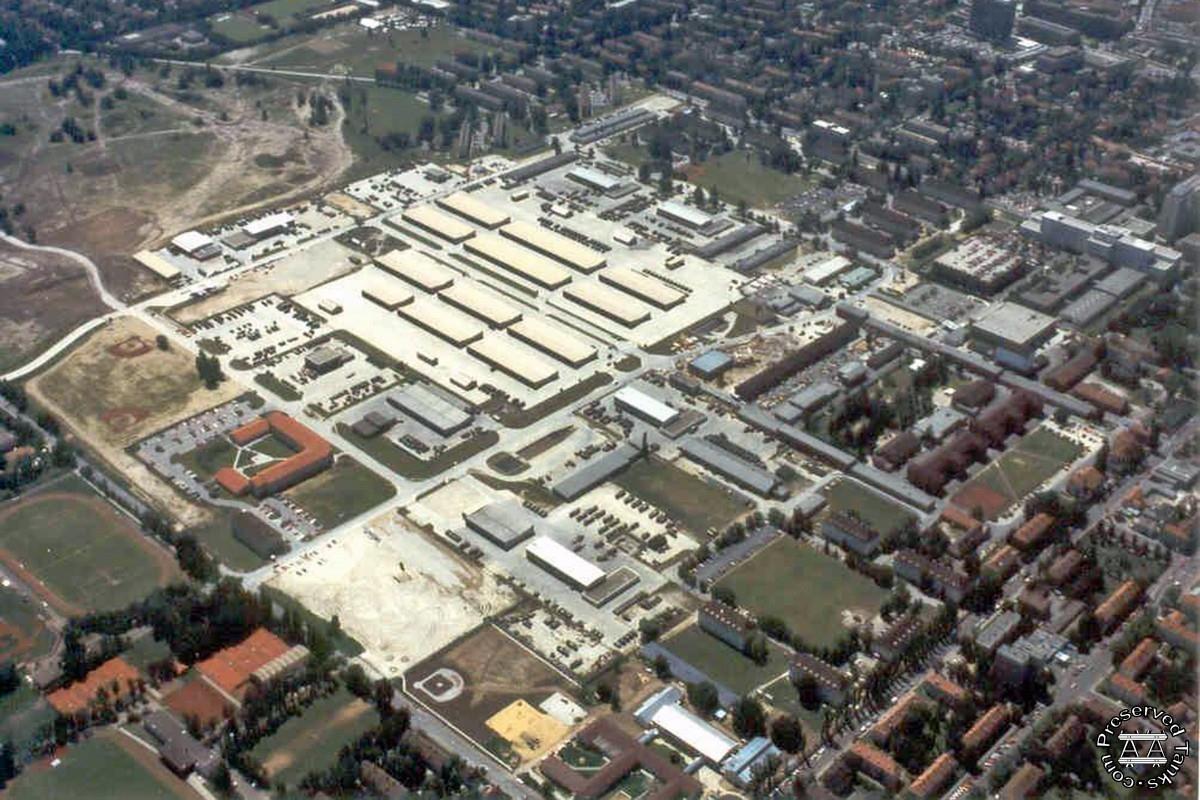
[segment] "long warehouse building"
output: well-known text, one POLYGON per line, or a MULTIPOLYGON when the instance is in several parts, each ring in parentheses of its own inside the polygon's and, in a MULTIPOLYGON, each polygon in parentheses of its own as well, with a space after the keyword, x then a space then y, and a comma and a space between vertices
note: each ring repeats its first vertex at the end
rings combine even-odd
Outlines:
POLYGON ((375 279, 367 281, 361 291, 362 296, 371 301, 390 311, 413 301, 413 294, 401 283, 385 275, 379 275, 375 279))
POLYGON ((446 197, 437 199, 436 202, 439 206, 489 230, 497 228, 508 223, 511 219, 509 215, 465 192, 458 191, 446 197))
POLYGON ((452 243, 460 243, 475 235, 475 230, 464 222, 428 205, 420 205, 404 211, 401 215, 402 219, 423 230, 434 234, 452 243))
POLYGON ((428 298, 419 298, 413 302, 397 309, 397 313, 410 322, 456 346, 461 347, 477 340, 482 336, 483 331, 477 322, 464 314, 428 298))
POLYGON ((455 272, 424 253, 413 249, 406 250, 392 250, 376 259, 380 268, 430 293, 436 292, 451 286, 457 276, 455 272))
POLYGON ((665 310, 675 307, 686 300, 685 294, 659 280, 627 267, 613 266, 599 275, 600 281, 623 291, 660 309, 665 310))
POLYGON ((596 349, 566 332, 535 317, 528 317, 512 325, 508 330, 512 336, 570 366, 577 368, 594 359, 597 354, 596 349))
POLYGON ((583 307, 617 322, 626 327, 631 328, 638 326, 650 318, 650 311, 637 302, 631 300, 622 294, 599 284, 584 283, 564 290, 564 296, 583 307))
POLYGON ((602 255, 579 243, 535 224, 518 221, 504 226, 499 231, 501 235, 518 242, 544 255, 555 259, 585 274, 589 274, 605 266, 606 260, 602 255))
POLYGON ((495 234, 483 234, 465 242, 464 247, 467 251, 487 260, 545 289, 556 289, 569 283, 572 278, 571 273, 561 265, 526 248, 495 234))
POLYGON ((394 392, 386 398, 389 404, 407 414, 444 437, 450 436, 466 427, 473 419, 472 415, 436 394, 422 384, 412 384, 394 392))
POLYGON ((509 339, 498 334, 492 334, 468 346, 468 352, 489 366, 511 377, 536 390, 558 378, 558 372, 552 365, 525 351, 509 339))
POLYGON ((605 577, 605 571, 578 555, 569 548, 548 537, 540 535, 530 541, 526 549, 527 558, 561 580, 580 590, 590 589, 600 583, 605 577))
POLYGON ((522 315, 521 311, 490 292, 483 290, 471 281, 460 281, 454 285, 442 291, 439 296, 447 303, 481 320, 494 328, 503 328, 521 319, 522 315))

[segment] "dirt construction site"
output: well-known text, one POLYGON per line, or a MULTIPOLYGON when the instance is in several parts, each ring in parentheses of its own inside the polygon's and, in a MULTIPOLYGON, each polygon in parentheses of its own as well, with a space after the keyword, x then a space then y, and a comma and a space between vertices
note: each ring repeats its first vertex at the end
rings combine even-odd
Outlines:
POLYGON ((365 646, 364 658, 388 677, 394 677, 476 626, 481 618, 501 613, 516 601, 516 594, 498 582, 497 576, 445 546, 391 511, 370 521, 360 529, 338 536, 336 544, 286 566, 269 582, 324 618, 337 615, 343 629, 365 646))
MULTIPOLYGON (((0 87, 0 117, 17 122, 19 133, 6 142, 0 153, 0 181, 8 201, 24 203, 29 219, 39 220, 37 235, 40 241, 84 250, 106 268, 109 256, 126 255, 187 228, 315 191, 344 172, 352 163, 352 153, 340 134, 342 111, 334 101, 326 125, 308 126, 309 106, 301 103, 297 85, 274 77, 245 81, 210 79, 201 68, 185 77, 183 67, 155 67, 125 75, 108 69, 89 107, 80 106, 72 92, 50 93, 49 82, 73 71, 78 58, 61 57, 59 73, 43 69, 46 79, 11 80, 0 87), (70 117, 89 134, 81 141, 52 142, 49 137, 70 117)), ((136 271, 114 282, 138 281, 136 271)))
POLYGON ((246 390, 231 379, 209 391, 200 381, 191 355, 178 349, 159 350, 155 342, 156 332, 138 319, 127 317, 106 324, 53 366, 27 383, 28 393, 121 474, 190 524, 204 521, 207 513, 184 501, 127 452, 125 448, 148 435, 236 397, 246 390))

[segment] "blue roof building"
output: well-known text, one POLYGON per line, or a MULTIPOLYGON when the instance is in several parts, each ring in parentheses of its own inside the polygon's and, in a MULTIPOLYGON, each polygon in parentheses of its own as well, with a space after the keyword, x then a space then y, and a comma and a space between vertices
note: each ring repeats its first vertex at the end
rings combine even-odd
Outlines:
POLYGON ((718 350, 711 350, 698 356, 689 363, 689 371, 705 379, 715 378, 733 366, 733 358, 725 352, 718 350))
POLYGON ((765 737, 758 736, 750 740, 726 760, 722 770, 724 775, 735 784, 743 788, 751 784, 754 777, 754 772, 770 758, 780 756, 781 752, 765 737))

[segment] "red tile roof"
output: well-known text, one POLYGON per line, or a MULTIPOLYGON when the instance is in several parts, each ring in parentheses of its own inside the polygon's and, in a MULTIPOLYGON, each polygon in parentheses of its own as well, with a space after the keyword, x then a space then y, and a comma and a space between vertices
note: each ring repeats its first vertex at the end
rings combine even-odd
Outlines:
POLYGON ((228 694, 239 697, 253 672, 287 652, 290 648, 284 641, 266 629, 259 628, 238 644, 223 649, 195 665, 201 674, 228 694))
POLYGON ((110 700, 130 694, 133 686, 141 676, 138 670, 118 656, 105 662, 87 674, 84 679, 48 695, 47 700, 60 714, 71 715, 87 710, 94 700, 102 687, 109 692, 110 700), (113 686, 114 682, 116 686, 115 692, 113 686))

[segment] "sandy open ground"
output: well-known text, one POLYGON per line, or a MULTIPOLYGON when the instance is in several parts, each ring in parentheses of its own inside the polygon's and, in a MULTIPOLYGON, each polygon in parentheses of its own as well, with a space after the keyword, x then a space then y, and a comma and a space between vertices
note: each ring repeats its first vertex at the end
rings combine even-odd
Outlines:
POLYGON ((478 625, 485 616, 498 613, 516 601, 515 593, 498 583, 496 577, 438 543, 392 512, 377 518, 355 532, 340 536, 336 545, 312 557, 325 560, 323 565, 299 563, 269 582, 304 603, 313 612, 327 619, 337 613, 343 629, 365 646, 364 657, 391 678, 478 625))
POLYGON ((155 346, 156 331, 136 318, 125 317, 104 326, 48 370, 27 382, 28 392, 74 434, 138 488, 190 524, 206 521, 208 512, 186 502, 141 463, 124 450, 146 436, 234 398, 247 390, 231 378, 210 391, 201 384, 191 355, 177 348, 162 351, 155 346), (112 347, 127 347, 130 357, 114 354, 112 347))

